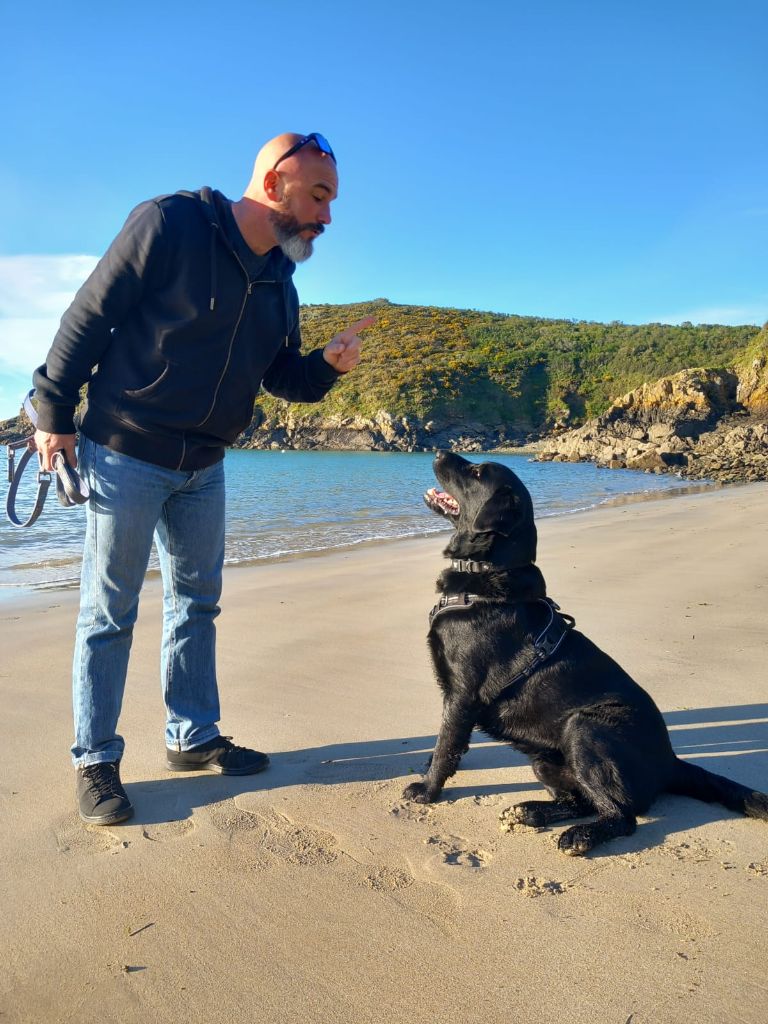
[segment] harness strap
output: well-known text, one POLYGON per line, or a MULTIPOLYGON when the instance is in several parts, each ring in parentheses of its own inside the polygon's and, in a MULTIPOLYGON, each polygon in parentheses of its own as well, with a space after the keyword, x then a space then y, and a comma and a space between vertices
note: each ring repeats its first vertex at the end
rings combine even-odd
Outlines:
POLYGON ((534 671, 555 654, 569 633, 575 626, 575 619, 571 616, 561 612, 557 604, 549 598, 538 599, 537 603, 546 605, 549 612, 549 618, 543 629, 533 642, 533 650, 517 662, 521 666, 511 679, 502 680, 494 685, 484 685, 480 690, 479 696, 484 703, 490 704, 506 691, 531 675, 534 671))
MULTIPOLYGON (((549 613, 547 622, 539 634, 533 641, 532 650, 525 649, 512 667, 519 666, 517 671, 512 677, 491 685, 487 683, 480 688, 479 695, 484 704, 490 704, 503 693, 529 676, 546 661, 554 655, 575 625, 575 618, 560 611, 559 606, 549 598, 536 599, 535 603, 544 605, 549 613)), ((466 592, 442 596, 430 612, 429 619, 431 626, 436 616, 447 610, 461 610, 471 606, 475 601, 483 599, 478 594, 466 592)))
POLYGON ((479 599, 479 595, 467 592, 449 595, 443 594, 438 602, 431 610, 429 614, 429 621, 431 625, 436 615, 444 610, 459 609, 471 606, 474 601, 479 599))

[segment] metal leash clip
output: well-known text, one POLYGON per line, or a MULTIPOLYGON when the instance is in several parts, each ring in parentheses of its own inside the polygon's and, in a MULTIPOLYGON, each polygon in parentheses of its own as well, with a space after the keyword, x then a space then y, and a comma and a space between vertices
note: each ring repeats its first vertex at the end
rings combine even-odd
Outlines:
MULTIPOLYGON (((24 472, 33 455, 37 453, 40 466, 42 466, 41 457, 34 446, 34 433, 27 437, 7 445, 9 491, 6 503, 6 513, 9 520, 14 526, 23 528, 31 526, 39 517, 43 510, 51 480, 51 473, 40 468, 37 477, 38 486, 34 507, 26 520, 22 521, 17 515, 15 505, 19 485, 24 472), (17 450, 26 448, 17 466, 15 460, 17 450)), ((57 498, 63 507, 71 507, 85 503, 90 495, 89 487, 69 463, 63 450, 59 450, 53 455, 52 464, 56 479, 57 498)), ((33 425, 37 428, 37 413, 32 403, 34 388, 24 397, 23 408, 33 425)))

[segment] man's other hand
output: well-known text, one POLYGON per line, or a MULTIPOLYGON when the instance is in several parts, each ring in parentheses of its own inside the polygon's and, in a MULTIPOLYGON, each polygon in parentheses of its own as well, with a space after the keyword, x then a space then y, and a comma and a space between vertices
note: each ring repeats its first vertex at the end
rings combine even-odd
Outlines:
POLYGON ((76 434, 53 434, 38 430, 34 433, 34 444, 41 457, 42 469, 51 472, 53 468, 50 462, 57 451, 63 450, 69 463, 73 468, 77 466, 76 445, 76 434))
POLYGON ((324 347, 323 354, 325 359, 337 372, 347 373, 359 364, 361 356, 361 340, 358 336, 359 332, 375 324, 375 317, 369 316, 358 321, 338 334, 324 347))

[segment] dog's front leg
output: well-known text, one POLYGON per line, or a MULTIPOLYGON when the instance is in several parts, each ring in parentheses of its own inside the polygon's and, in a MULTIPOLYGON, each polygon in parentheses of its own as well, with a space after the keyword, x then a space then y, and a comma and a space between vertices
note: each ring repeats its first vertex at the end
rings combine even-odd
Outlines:
POLYGON ((464 698, 447 697, 444 702, 442 720, 436 744, 428 770, 422 781, 410 784, 404 791, 403 798, 422 803, 430 803, 438 799, 447 779, 457 771, 461 758, 469 746, 469 741, 477 716, 477 708, 474 702, 470 703, 464 698))

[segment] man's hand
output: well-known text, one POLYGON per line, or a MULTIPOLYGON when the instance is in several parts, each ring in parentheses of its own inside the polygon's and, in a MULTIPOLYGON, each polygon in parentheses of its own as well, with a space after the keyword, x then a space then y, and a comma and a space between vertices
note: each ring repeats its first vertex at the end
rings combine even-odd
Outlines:
POLYGON ((63 450, 69 463, 73 468, 77 466, 76 445, 76 434, 53 434, 38 430, 34 433, 34 444, 41 457, 42 469, 51 472, 53 468, 51 462, 54 454, 59 450, 63 450))
POLYGON ((326 361, 336 370, 341 373, 347 373, 359 364, 361 356, 361 340, 358 336, 359 332, 375 324, 375 317, 369 316, 358 321, 335 336, 324 348, 323 355, 326 361))

